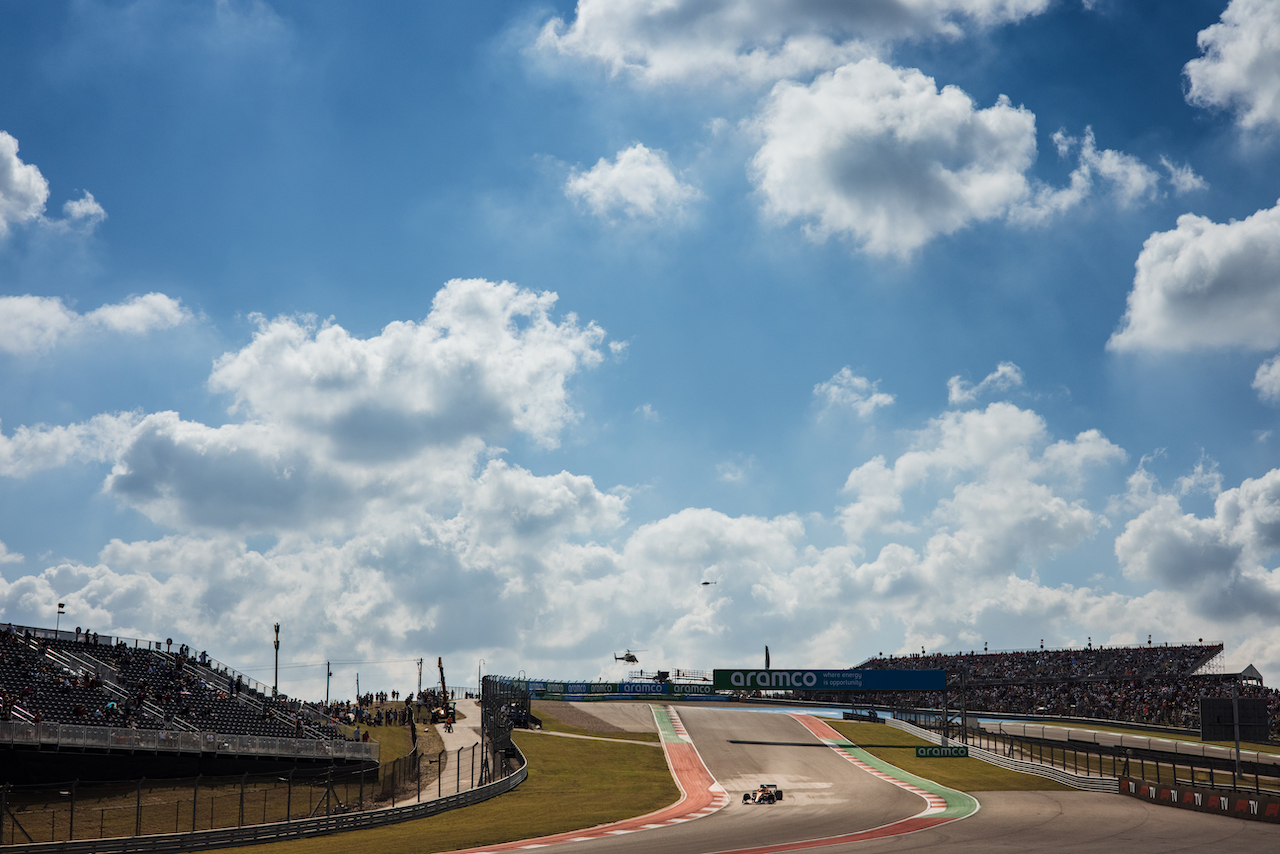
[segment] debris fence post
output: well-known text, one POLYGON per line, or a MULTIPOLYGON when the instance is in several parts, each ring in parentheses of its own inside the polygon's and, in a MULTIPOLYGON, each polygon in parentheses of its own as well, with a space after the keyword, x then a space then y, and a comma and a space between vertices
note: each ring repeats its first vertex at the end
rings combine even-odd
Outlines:
POLYGON ((135 817, 135 836, 141 835, 141 799, 142 787, 145 777, 139 779, 137 787, 137 795, 135 817))

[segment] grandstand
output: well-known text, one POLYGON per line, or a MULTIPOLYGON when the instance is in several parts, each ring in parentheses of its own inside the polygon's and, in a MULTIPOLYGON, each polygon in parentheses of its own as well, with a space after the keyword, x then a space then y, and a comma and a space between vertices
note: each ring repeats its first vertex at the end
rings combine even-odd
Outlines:
MULTIPOLYGON (((860 695, 857 703, 890 708, 959 706, 962 696, 968 712, 1095 719, 1194 729, 1199 729, 1199 699, 1206 697, 1230 697, 1237 675, 1223 673, 1220 659, 1224 644, 1200 642, 1172 645, 1125 646, 968 652, 872 657, 856 666, 860 669, 942 669, 951 674, 950 696, 881 692, 860 695)), ((1266 688, 1254 668, 1239 680, 1240 696, 1267 699, 1272 739, 1279 737, 1280 691, 1266 688)))
POLYGON ((103 636, 86 632, 62 632, 13 625, 0 627, 0 757, 0 781, 17 782, 90 776, 99 780, 269 771, 306 764, 356 764, 377 762, 377 745, 346 742, 324 713, 283 695, 273 696, 269 689, 201 653, 194 655, 185 645, 103 636))

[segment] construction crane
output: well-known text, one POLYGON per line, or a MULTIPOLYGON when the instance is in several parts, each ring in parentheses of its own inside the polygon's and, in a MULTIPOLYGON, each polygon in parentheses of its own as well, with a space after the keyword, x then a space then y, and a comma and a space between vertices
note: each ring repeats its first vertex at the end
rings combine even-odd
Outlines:
POLYGON ((438 657, 437 661, 437 665, 440 678, 440 690, 441 706, 431 709, 431 722, 436 723, 447 720, 454 709, 450 701, 445 674, 443 668, 442 657, 438 657))

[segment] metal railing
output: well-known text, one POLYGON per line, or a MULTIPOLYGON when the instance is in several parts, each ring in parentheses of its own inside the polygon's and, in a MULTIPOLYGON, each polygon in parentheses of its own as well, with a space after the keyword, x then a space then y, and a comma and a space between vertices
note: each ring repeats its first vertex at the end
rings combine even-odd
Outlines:
POLYGON ((339 759, 349 761, 378 761, 379 747, 377 742, 359 742, 338 740, 322 741, 311 739, 162 730, 148 730, 102 726, 8 721, 0 723, 0 745, 78 750, 115 750, 187 753, 212 753, 236 755, 283 757, 305 759, 339 759))
MULTIPOLYGON (((1115 794, 1118 790, 1118 777, 1104 774, 1100 757, 1097 773, 1093 773, 1093 766, 1087 756, 1084 774, 1079 773, 1080 766, 1077 756, 1071 770, 1067 770, 1067 751, 1062 751, 1062 769, 1057 768, 1052 762, 1057 754, 1049 751, 1050 765, 1043 762, 1045 754, 1042 749, 1037 762, 1035 753, 1006 754, 985 749, 974 744, 968 744, 968 756, 1006 769, 1048 778, 1078 789, 1115 794)), ((885 723, 894 728, 907 732, 935 745, 942 744, 944 740, 942 734, 896 719, 887 719, 885 723)), ((949 744, 957 744, 956 739, 947 739, 949 744)))

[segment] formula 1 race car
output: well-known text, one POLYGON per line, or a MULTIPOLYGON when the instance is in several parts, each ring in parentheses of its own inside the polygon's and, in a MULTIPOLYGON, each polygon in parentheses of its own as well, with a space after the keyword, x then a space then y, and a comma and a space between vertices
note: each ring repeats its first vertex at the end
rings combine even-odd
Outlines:
POLYGON ((744 793, 742 802, 745 804, 772 804, 783 799, 783 792, 774 783, 763 783, 756 789, 750 792, 744 793))

